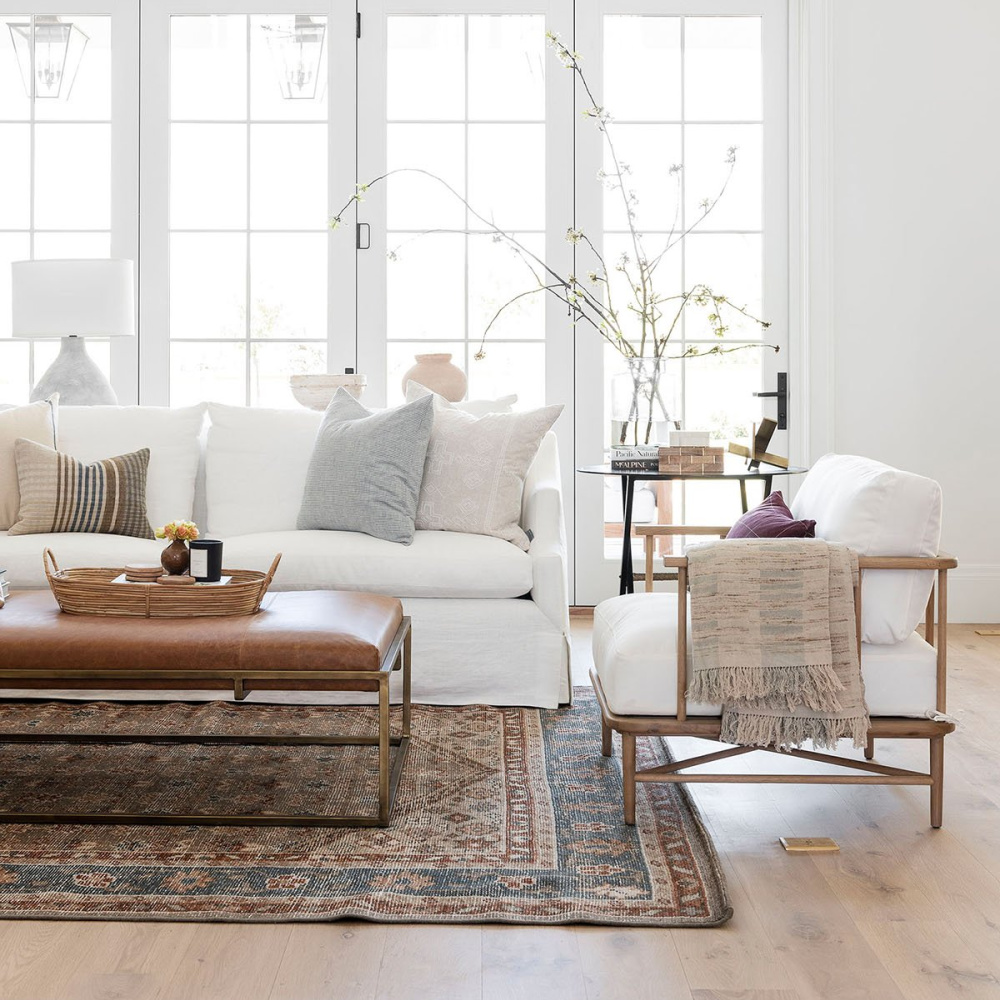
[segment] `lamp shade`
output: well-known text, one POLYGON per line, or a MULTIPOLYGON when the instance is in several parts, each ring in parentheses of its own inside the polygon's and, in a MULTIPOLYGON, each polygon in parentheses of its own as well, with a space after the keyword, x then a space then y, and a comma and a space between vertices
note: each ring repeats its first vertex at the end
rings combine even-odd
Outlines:
POLYGON ((108 337, 131 336, 135 334, 133 264, 130 260, 106 259, 16 261, 12 263, 12 332, 15 337, 34 338, 51 338, 72 336, 108 337))

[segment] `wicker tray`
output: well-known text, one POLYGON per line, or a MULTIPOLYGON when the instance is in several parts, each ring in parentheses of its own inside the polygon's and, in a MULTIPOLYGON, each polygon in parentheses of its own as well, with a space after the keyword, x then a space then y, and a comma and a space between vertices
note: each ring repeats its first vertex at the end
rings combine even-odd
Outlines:
POLYGON ((248 615, 256 612, 271 583, 281 557, 280 552, 274 559, 267 573, 244 570, 222 570, 233 579, 226 585, 177 587, 152 583, 111 583, 124 571, 119 568, 84 568, 60 569, 51 550, 46 548, 43 554, 43 563, 50 588, 62 611, 69 614, 161 618, 248 615))

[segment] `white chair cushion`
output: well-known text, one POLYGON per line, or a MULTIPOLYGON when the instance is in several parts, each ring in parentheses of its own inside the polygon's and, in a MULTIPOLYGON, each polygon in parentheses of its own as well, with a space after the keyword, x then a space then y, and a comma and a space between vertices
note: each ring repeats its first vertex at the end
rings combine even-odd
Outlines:
POLYGON ((57 449, 85 463, 89 463, 146 448, 151 449, 147 476, 147 514, 154 529, 171 520, 186 520, 192 518, 200 451, 199 439, 204 418, 205 404, 179 408, 136 406, 61 406, 58 411, 57 449))
POLYGON ((214 537, 242 536, 255 532, 294 531, 302 501, 308 467, 323 413, 306 409, 294 410, 251 408, 209 403, 208 410, 211 423, 207 435, 206 462, 207 528, 214 537))
MULTIPOLYGON (((676 642, 677 606, 675 594, 635 594, 608 599, 595 608, 593 646, 595 667, 612 712, 623 715, 655 715, 672 716, 676 714, 676 642)), ((904 641, 891 645, 862 644, 862 669, 867 705, 872 716, 897 716, 921 718, 936 708, 936 651, 913 632, 904 641)), ((719 716, 721 706, 691 703, 686 707, 689 715, 719 716)))
MULTIPOLYGON (((937 556, 940 539, 942 502, 940 486, 934 481, 863 457, 829 454, 819 459, 804 479, 790 507, 795 519, 810 518, 816 520, 816 537, 845 544, 862 555, 937 556)), ((862 639, 866 643, 893 645, 908 638, 922 618, 934 577, 933 571, 864 571, 862 595, 862 639)))
POLYGON ((403 545, 356 532, 305 530, 262 533, 225 540, 223 562, 226 567, 266 570, 278 551, 283 555, 274 582, 275 590, 338 589, 372 592, 400 597, 468 598, 515 598, 530 592, 532 585, 532 558, 512 543, 490 536, 434 531, 416 531, 412 545, 403 545))

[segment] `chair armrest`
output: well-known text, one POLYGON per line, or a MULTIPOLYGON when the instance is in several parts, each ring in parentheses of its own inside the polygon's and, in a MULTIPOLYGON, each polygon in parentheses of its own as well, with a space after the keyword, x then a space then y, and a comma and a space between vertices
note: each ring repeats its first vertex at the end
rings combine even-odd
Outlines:
MULTIPOLYGON (((669 536, 702 535, 724 538, 730 530, 729 526, 654 525, 644 525, 635 527, 635 533, 644 539, 645 572, 644 583, 646 592, 650 592, 653 586, 654 578, 653 564, 655 553, 655 536, 669 536)), ((678 563, 668 563, 668 559, 676 558, 671 556, 663 556, 664 567, 677 568, 678 563)), ((686 567, 686 557, 683 563, 686 567)))
POLYGON ((929 557, 915 556, 859 556, 859 569, 904 570, 945 570, 957 568, 958 563, 956 558, 944 553, 940 553, 936 556, 929 557))

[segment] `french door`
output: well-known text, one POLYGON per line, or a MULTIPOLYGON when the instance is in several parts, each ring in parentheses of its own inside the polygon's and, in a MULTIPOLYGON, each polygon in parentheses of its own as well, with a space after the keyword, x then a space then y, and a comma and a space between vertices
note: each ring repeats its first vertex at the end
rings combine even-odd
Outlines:
POLYGON ((355 185, 356 15, 346 4, 307 0, 216 0, 209 9, 201 0, 142 0, 141 261, 140 290, 142 402, 179 405, 207 398, 241 405, 294 406, 287 379, 293 374, 342 370, 355 362, 355 244, 353 232, 328 226, 336 204, 355 185))
MULTIPOLYGON (((676 312, 676 297, 701 285, 743 310, 693 303, 681 312, 664 355, 673 358, 660 385, 667 409, 689 429, 710 431, 714 445, 747 439, 754 422, 777 413, 773 401, 753 397, 756 392, 775 390, 778 372, 792 372, 789 338, 788 6, 780 0, 590 0, 585 17, 578 17, 575 49, 586 56, 585 74, 609 120, 606 134, 586 120, 577 129, 576 157, 577 227, 596 236, 616 303, 636 301, 641 261, 661 257, 655 274, 656 292, 665 297, 666 323, 676 312), (727 328, 721 341, 715 334, 720 322, 727 328)), ((581 474, 576 481, 576 602, 590 605, 616 592, 623 543, 620 481, 581 474)), ((613 380, 625 367, 621 354, 595 336, 577 336, 576 394, 595 403, 576 410, 576 464, 601 463, 611 437, 613 380)), ((643 484, 634 498, 636 523, 727 524, 739 515, 739 494, 734 484, 643 484)), ((583 243, 578 244, 577 274, 601 269, 583 243)), ((624 333, 634 346, 640 339, 638 312, 632 309, 624 333)), ((776 432, 771 450, 788 455, 789 431, 776 432)))

